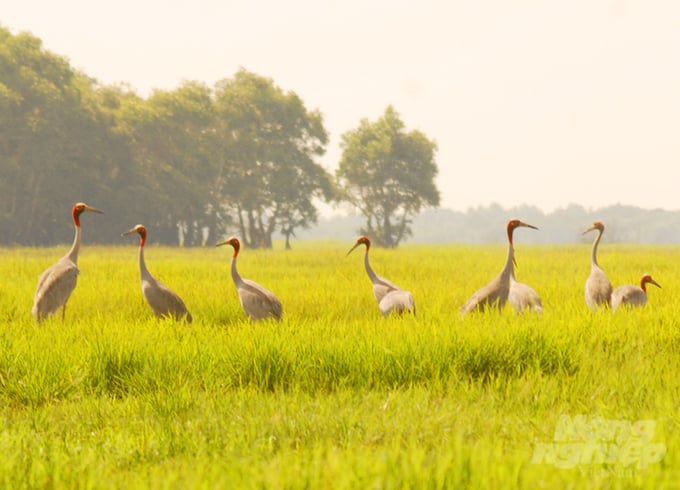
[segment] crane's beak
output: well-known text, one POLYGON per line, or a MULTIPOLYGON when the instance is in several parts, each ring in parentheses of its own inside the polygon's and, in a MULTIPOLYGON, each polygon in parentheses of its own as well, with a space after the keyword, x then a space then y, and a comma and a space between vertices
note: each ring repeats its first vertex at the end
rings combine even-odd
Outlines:
POLYGON ((362 244, 358 242, 347 252, 346 256, 347 256, 354 250, 359 246, 362 244))
POLYGON ((539 229, 535 226, 529 224, 527 223, 521 222, 520 221, 519 226, 527 227, 533 229, 537 230, 539 229))
POLYGON ((593 225, 589 227, 589 228, 582 232, 582 236, 583 235, 591 231, 596 229, 597 228, 593 225))
POLYGON ((84 205, 84 211, 88 211, 97 213, 102 214, 104 214, 103 211, 99 210, 99 209, 86 205, 84 205))
POLYGON ((215 247, 217 247, 225 245, 230 244, 228 240, 226 241, 224 241, 216 244, 215 247))
POLYGON ((655 280, 650 278, 649 283, 653 284, 658 287, 661 288, 661 285, 656 282, 655 280))
POLYGON ((124 236, 132 234, 137 232, 136 228, 133 228, 121 234, 121 236, 124 236))
POLYGON ((512 260, 514 267, 517 267, 517 262, 513 254, 512 260))

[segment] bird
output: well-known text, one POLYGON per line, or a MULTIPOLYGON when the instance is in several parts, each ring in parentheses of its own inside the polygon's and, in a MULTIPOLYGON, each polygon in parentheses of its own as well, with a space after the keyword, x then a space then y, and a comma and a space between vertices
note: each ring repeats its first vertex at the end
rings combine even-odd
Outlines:
POLYGON ((596 221, 581 234, 585 234, 593 230, 599 230, 592 246, 591 263, 591 270, 585 284, 585 299, 588 306, 594 311, 601 307, 609 307, 612 293, 612 285, 606 274, 600 267, 597 261, 597 252, 600 241, 604 232, 604 224, 600 221, 596 221))
POLYGON ((64 321, 67 301, 75 288, 79 271, 77 264, 77 260, 81 242, 81 236, 80 217, 83 212, 91 212, 103 214, 103 212, 82 202, 77 202, 72 209, 72 217, 75 229, 75 235, 73 243, 68 253, 43 272, 39 277, 31 313, 39 323, 53 314, 60 308, 62 309, 62 321, 64 321))
POLYGON ((538 228, 532 225, 523 222, 518 219, 510 219, 507 224, 508 249, 506 261, 504 266, 500 273, 489 283, 475 292, 461 308, 461 313, 465 314, 475 311, 482 311, 494 307, 500 309, 504 306, 508 299, 510 290, 511 278, 514 272, 513 268, 515 261, 514 257, 513 234, 514 230, 519 227, 526 227, 538 230, 538 228))
POLYGON ((171 317, 177 320, 186 319, 187 323, 191 323, 193 319, 184 302, 177 294, 151 275, 146 266, 144 256, 144 247, 147 236, 147 228, 141 224, 139 224, 129 230, 121 234, 121 237, 135 233, 139 234, 140 238, 139 247, 139 264, 142 292, 145 299, 148 304, 152 309, 156 317, 171 317))
POLYGON ((644 274, 641 278, 639 287, 635 285, 623 285, 618 287, 612 292, 611 299, 611 307, 614 312, 621 306, 638 307, 646 306, 647 296, 646 284, 650 283, 660 288, 662 287, 648 274, 644 274))
POLYGON ((283 311, 282 305, 278 298, 269 290, 261 285, 251 280, 242 278, 238 273, 236 264, 238 255, 240 250, 240 243, 237 237, 232 237, 215 245, 216 247, 224 245, 230 245, 234 248, 231 265, 231 275, 237 290, 241 306, 246 314, 254 321, 269 318, 273 318, 277 320, 281 320, 283 311))
POLYGON ((543 310, 541 298, 535 290, 526 284, 519 282, 515 279, 514 268, 511 273, 510 286, 508 300, 513 308, 519 313, 525 310, 533 311, 537 313, 542 313, 543 310))
POLYGON ((403 314, 409 312, 416 313, 415 301, 411 292, 404 290, 392 282, 376 274, 371 267, 369 261, 369 252, 371 244, 370 239, 366 236, 360 236, 352 248, 347 252, 346 257, 355 249, 361 245, 365 245, 364 265, 367 273, 373 285, 373 292, 379 306, 380 311, 383 316, 387 316, 393 313, 403 314))

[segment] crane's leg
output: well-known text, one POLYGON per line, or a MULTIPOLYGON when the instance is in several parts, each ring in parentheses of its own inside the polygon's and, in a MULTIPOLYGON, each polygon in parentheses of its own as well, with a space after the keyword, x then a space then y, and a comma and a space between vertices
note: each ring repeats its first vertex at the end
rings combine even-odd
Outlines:
POLYGON ((62 322, 66 321, 65 320, 65 315, 66 305, 66 301, 62 307, 62 322))

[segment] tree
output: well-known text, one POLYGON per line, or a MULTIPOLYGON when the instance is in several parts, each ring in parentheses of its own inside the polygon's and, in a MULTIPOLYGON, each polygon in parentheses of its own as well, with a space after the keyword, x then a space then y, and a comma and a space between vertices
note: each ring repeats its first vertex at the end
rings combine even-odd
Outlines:
MULTIPOLYGON (((29 243, 33 244, 62 243, 72 240, 72 225, 69 218, 69 210, 74 203, 82 200, 98 207, 105 207, 102 203, 110 199, 113 192, 111 174, 114 145, 109 137, 109 126, 96 106, 90 103, 95 82, 84 75, 72 69, 66 60, 43 49, 41 41, 29 34, 24 33, 14 36, 8 30, 0 28, 0 175, 0 228, 7 231, 0 239, 5 243, 29 243)), ((113 235, 100 224, 94 224, 92 236, 96 240, 105 241, 113 235)))
POLYGON ((417 214, 425 205, 438 206, 441 197, 434 181, 438 171, 434 158, 436 143, 427 139, 420 131, 405 132, 403 123, 392 106, 388 106, 382 118, 373 124, 364 118, 358 129, 342 134, 341 147, 343 151, 336 177, 344 199, 357 208, 366 219, 366 227, 361 229, 360 233, 369 235, 376 244, 388 247, 395 247, 407 236, 411 235, 411 217, 417 214))
POLYGON ((328 138, 321 115, 318 111, 308 111, 296 93, 282 91, 268 79, 240 69, 233 78, 217 82, 215 100, 219 121, 219 139, 221 143, 221 170, 218 186, 223 209, 234 215, 244 244, 250 247, 271 247, 273 231, 278 230, 288 236, 294 234, 295 228, 304 227, 317 221, 318 213, 313 199, 330 200, 333 194, 330 175, 315 159, 324 154, 328 138))
POLYGON ((145 210, 144 217, 146 224, 152 228, 155 239, 163 243, 177 243, 179 237, 182 244, 198 245, 203 242, 203 228, 211 228, 209 211, 215 208, 212 187, 216 176, 213 102, 210 89, 202 84, 194 82, 186 82, 179 88, 172 91, 155 90, 146 101, 131 95, 122 98, 121 106, 117 112, 121 131, 130 139, 135 162, 144 181, 145 191, 136 198, 140 208, 145 210))

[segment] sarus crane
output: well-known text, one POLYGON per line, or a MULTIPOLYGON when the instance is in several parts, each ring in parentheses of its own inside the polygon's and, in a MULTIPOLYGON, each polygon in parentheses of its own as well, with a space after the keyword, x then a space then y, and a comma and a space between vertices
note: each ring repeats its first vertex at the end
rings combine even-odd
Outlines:
POLYGON ((585 299, 588 306, 594 311, 601 307, 609 307, 612 294, 612 285, 606 274, 600 267, 597 260, 597 255, 598 247, 604 231, 604 224, 600 221, 596 221, 581 234, 585 234, 593 230, 598 230, 597 235, 593 242, 591 256, 591 267, 589 276, 586 281, 585 286, 585 299))
POLYGON ((499 274, 489 283, 475 292, 461 308, 461 313, 466 314, 475 311, 483 311, 489 308, 496 308, 500 310, 508 300, 513 272, 514 262, 514 257, 513 234, 515 229, 519 227, 526 227, 538 230, 537 227, 523 222, 518 219, 511 219, 507 224, 508 250, 505 265, 499 274))
POLYGON ((647 293, 646 284, 652 284, 660 288, 662 287, 648 274, 644 274, 641 278, 639 287, 635 285, 623 285, 616 288, 613 290, 611 298, 611 307, 614 312, 621 306, 629 307, 642 307, 646 305, 647 301, 647 293))
POLYGON ((362 245, 365 245, 364 263, 367 274, 372 283, 374 296, 378 303, 380 311, 383 316, 387 316, 392 313, 403 314, 409 312, 416 313, 415 301, 413 295, 408 291, 404 290, 389 280, 380 276, 375 273, 370 265, 369 258, 369 252, 371 244, 370 239, 365 236, 360 236, 352 248, 347 253, 348 256, 353 250, 362 245))
POLYGON ((515 279, 514 268, 511 274, 510 286, 508 298, 508 301, 515 310, 519 313, 526 311, 532 311, 536 313, 542 313, 543 309, 541 298, 535 290, 526 284, 519 282, 515 279))
POLYGON ((56 312, 60 308, 62 308, 62 322, 65 318, 65 311, 67 302, 76 285, 79 272, 77 262, 81 241, 80 215, 84 212, 104 213, 103 212, 84 203, 80 202, 74 205, 72 209, 72 217, 75 229, 75 237, 71 248, 68 253, 41 274, 39 278, 32 308, 32 313, 36 320, 40 322, 56 312))
POLYGON ((244 311, 251 319, 255 321, 268 318, 273 318, 277 320, 281 320, 283 308, 281 303, 277 297, 269 290, 261 285, 249 279, 242 278, 238 272, 236 263, 240 248, 240 243, 237 237, 232 237, 216 245, 216 246, 229 245, 233 247, 233 253, 231 265, 231 274, 239 296, 240 303, 244 311))
POLYGON ((183 300, 173 291, 164 284, 151 275, 146 266, 144 255, 144 248, 147 236, 147 228, 141 224, 140 224, 121 234, 123 236, 136 233, 140 236, 139 247, 139 266, 142 292, 145 299, 156 317, 171 317, 177 320, 186 319, 187 323, 192 323, 192 316, 187 309, 183 300))

